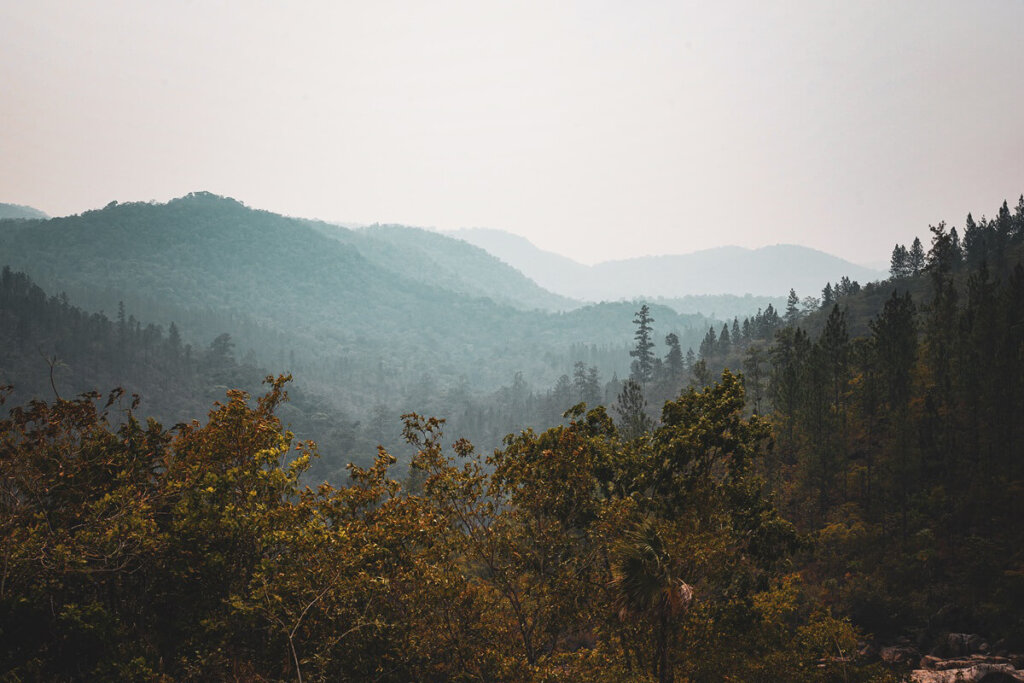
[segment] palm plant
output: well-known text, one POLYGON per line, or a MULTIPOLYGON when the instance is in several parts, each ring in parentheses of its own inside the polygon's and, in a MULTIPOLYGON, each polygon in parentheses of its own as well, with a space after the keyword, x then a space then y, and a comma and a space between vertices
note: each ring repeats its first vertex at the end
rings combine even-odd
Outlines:
POLYGON ((678 563, 671 556, 653 520, 647 519, 626 535, 617 549, 612 568, 613 577, 612 586, 615 591, 621 620, 637 619, 646 622, 653 627, 655 644, 654 672, 660 683, 668 683, 674 680, 669 654, 675 624, 693 601, 693 588, 677 575, 678 563))

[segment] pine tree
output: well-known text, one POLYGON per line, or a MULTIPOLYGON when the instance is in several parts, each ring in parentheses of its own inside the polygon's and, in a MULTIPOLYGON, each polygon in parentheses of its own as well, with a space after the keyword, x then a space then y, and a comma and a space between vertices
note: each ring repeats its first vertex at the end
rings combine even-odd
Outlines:
POLYGON ((175 323, 171 322, 169 327, 167 343, 167 346, 173 358, 178 359, 181 353, 181 346, 182 348, 180 333, 175 323))
POLYGON ((825 287, 822 291, 822 306, 828 306, 832 305, 835 301, 835 294, 833 289, 831 283, 827 283, 825 287))
POLYGON ((602 403, 602 391, 599 371, 597 366, 591 366, 588 370, 587 374, 585 400, 589 406, 595 407, 602 403))
POLYGON ((768 360, 768 356, 761 344, 755 344, 750 346, 744 359, 744 383, 752 403, 754 415, 762 414, 763 410, 762 404, 764 384, 766 377, 766 368, 768 360))
POLYGON ((699 387, 704 387, 709 385, 711 381, 711 375, 704 358, 701 358, 693 364, 691 371, 694 379, 695 386, 699 387))
POLYGON ((794 289, 791 288, 787 300, 786 310, 784 315, 784 319, 787 325, 794 326, 798 321, 800 316, 800 312, 798 307, 799 303, 799 299, 794 289))
POLYGON ((724 324, 719 336, 718 348, 720 353, 723 357, 727 355, 731 349, 731 342, 728 324, 724 324))
POLYGON ((896 243, 891 256, 890 265, 890 276, 894 279, 898 279, 906 277, 910 274, 909 261, 909 254, 905 246, 896 243))
POLYGON ((950 229, 950 237, 953 254, 956 263, 959 264, 963 259, 963 250, 960 238, 956 226, 950 229))
POLYGON ((628 379, 617 398, 615 409, 620 417, 619 431, 628 439, 635 439, 646 433, 651 428, 651 421, 646 412, 647 404, 643 394, 643 389, 640 384, 632 379, 628 379))
POLYGON ((995 223, 997 232, 1004 240, 1009 238, 1013 230, 1013 219, 1007 201, 1004 201, 998 211, 995 223))
POLYGON ((650 315, 648 304, 643 304, 640 309, 635 315, 633 322, 638 326, 634 336, 635 344, 629 355, 635 359, 631 365, 631 378, 644 387, 653 379, 653 369, 654 361, 651 323, 655 321, 650 315))
POLYGON ((978 225, 973 218, 972 214, 968 213, 965 223, 965 228, 962 245, 965 259, 970 263, 974 264, 979 262, 986 257, 987 249, 986 231, 983 226, 978 225))
POLYGON ((678 337, 675 333, 669 333, 665 339, 665 343, 669 350, 664 361, 664 366, 667 376, 668 381, 672 386, 673 391, 677 390, 685 372, 684 361, 678 337))
POLYGON ((1013 236, 1018 239, 1024 236, 1024 194, 1021 194, 1016 207, 1015 207, 1013 219, 1013 236))
POLYGON ((908 266, 911 274, 916 275, 920 273, 925 266, 925 253, 920 239, 916 236, 908 255, 908 266))
POLYGON ((577 361, 574 363, 572 383, 574 397, 577 402, 586 402, 587 386, 587 369, 584 361, 577 361))
POLYGON ((827 320, 820 342, 825 354, 833 392, 833 406, 838 411, 846 378, 849 337, 847 329, 845 312, 836 304, 833 308, 827 320))
POLYGON ((702 359, 708 358, 714 355, 717 349, 717 336, 713 326, 708 328, 709 329, 701 343, 699 349, 699 353, 702 359))

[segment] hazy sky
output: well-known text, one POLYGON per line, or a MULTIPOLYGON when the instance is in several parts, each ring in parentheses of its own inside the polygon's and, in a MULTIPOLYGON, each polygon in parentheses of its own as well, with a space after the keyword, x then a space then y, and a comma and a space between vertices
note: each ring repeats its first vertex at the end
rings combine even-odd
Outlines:
POLYGON ((895 241, 908 241, 942 219, 961 227, 967 210, 991 215, 1005 197, 1014 201, 1024 188, 1024 1, 898 2, 539 2, 328 0, 321 2, 0 0, 0 201, 29 204, 56 216, 100 207, 112 200, 161 200, 204 189, 287 214, 356 222, 397 222, 445 229, 480 226, 504 229, 586 262, 651 253, 684 252, 725 244, 801 243, 865 262, 886 260, 895 241))

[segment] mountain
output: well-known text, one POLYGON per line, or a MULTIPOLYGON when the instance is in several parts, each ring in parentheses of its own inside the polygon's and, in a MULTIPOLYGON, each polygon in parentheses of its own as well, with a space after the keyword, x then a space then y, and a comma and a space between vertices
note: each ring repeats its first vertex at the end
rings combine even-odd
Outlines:
MULTIPOLYGON (((27 274, 51 295, 65 292, 73 303, 91 311, 117 311, 120 301, 145 322, 177 323, 184 338, 205 341, 229 331, 241 354, 271 371, 293 371, 305 388, 335 398, 345 410, 363 415, 376 403, 447 414, 446 391, 465 382, 476 392, 495 391, 521 373, 523 382, 546 387, 580 360, 597 364, 604 378, 629 370, 624 348, 632 342, 634 303, 587 306, 564 313, 531 312, 487 297, 440 287, 416 270, 423 264, 440 268, 430 249, 413 247, 415 241, 430 242, 429 235, 387 228, 362 232, 329 227, 250 208, 235 200, 200 192, 163 204, 127 203, 49 221, 5 222, 0 230, 2 263, 27 274)), ((698 345, 709 321, 701 315, 680 315, 665 306, 654 306, 658 334, 677 333, 684 348, 698 345)), ((482 274, 479 269, 454 282, 461 287, 482 274)))
POLYGON ((817 295, 827 282, 838 281, 843 275, 862 282, 885 279, 886 273, 865 268, 818 250, 796 245, 775 245, 754 249, 731 246, 704 250, 687 254, 643 257, 600 263, 592 268, 590 285, 600 298, 628 292, 633 296, 654 296, 677 297, 689 294, 717 294, 722 293, 784 296, 792 288, 802 295, 817 295))
POLYGON ((497 230, 469 229, 448 233, 485 249, 521 271, 544 288, 565 296, 586 300, 612 300, 645 297, 676 298, 697 295, 733 294, 737 295, 785 296, 791 287, 804 296, 817 294, 827 282, 833 282, 844 276, 863 282, 886 278, 885 272, 864 267, 811 248, 794 245, 778 245, 752 249, 730 246, 704 250, 687 254, 642 257, 604 262, 593 266, 587 266, 558 255, 541 250, 524 238, 497 230))
POLYGON ((0 220, 9 219, 45 219, 49 217, 43 212, 28 206, 5 203, 0 203, 0 220))
POLYGON ((362 255, 376 265, 399 276, 411 278, 428 285, 471 296, 481 296, 524 310, 564 311, 578 308, 582 303, 545 290, 520 272, 483 249, 456 238, 424 229, 399 225, 374 225, 353 229, 317 222, 309 222, 319 232, 356 247, 362 255))
MULTIPOLYGON (((552 252, 544 251, 523 237, 499 230, 483 228, 472 228, 447 232, 452 236, 484 249, 521 272, 544 289, 574 298, 592 301, 598 298, 590 294, 587 286, 580 287, 580 282, 589 280, 590 268, 571 259, 552 252)), ((611 298, 629 298, 628 294, 611 298)))

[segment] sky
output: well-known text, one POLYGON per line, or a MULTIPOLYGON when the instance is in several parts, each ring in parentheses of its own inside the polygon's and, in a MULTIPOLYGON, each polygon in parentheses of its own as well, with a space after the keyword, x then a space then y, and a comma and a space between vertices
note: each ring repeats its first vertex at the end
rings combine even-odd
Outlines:
POLYGON ((908 242, 941 220, 960 227, 968 211, 992 215, 1005 198, 1013 205, 1024 190, 1024 1, 799 2, 424 1, 98 0, 0 0, 0 199, 64 216, 118 201, 162 201, 200 189, 289 215, 359 223, 390 222, 444 229, 491 227, 519 234, 540 246, 587 263, 650 254, 687 252, 723 245, 804 244, 865 264, 885 263, 895 242, 908 242))

